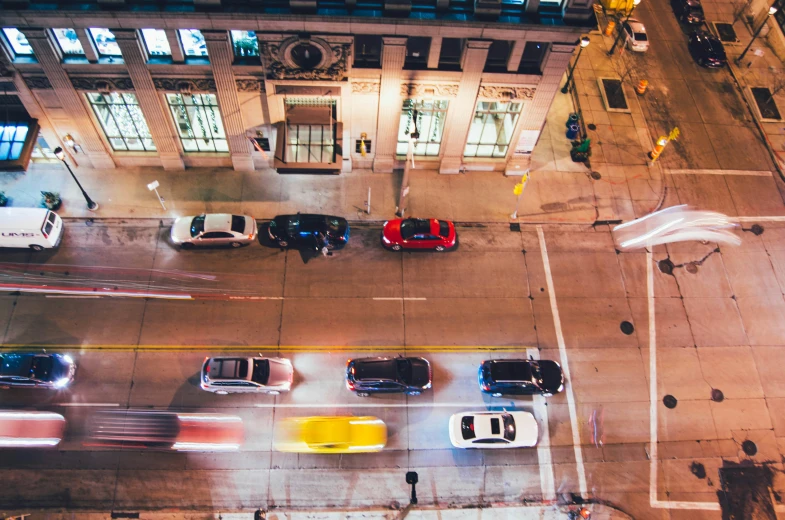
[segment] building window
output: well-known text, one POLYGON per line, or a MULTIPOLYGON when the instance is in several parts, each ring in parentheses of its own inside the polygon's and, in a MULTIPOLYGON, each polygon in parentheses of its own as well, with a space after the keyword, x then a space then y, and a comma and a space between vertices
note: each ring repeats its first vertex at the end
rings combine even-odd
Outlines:
POLYGON ((369 35, 356 35, 354 41, 354 67, 359 68, 381 68, 381 56, 383 41, 381 36, 369 35))
POLYGON ((542 69, 549 44, 541 42, 526 42, 518 71, 518 72, 524 74, 534 74, 538 75, 542 74, 542 69))
POLYGON ((33 50, 24 34, 15 28, 3 28, 2 31, 11 49, 16 57, 26 57, 33 56, 34 54, 33 50))
POLYGON ((200 30, 194 29, 179 29, 180 38, 184 52, 187 57, 203 57, 208 55, 205 39, 200 30))
POLYGON ((335 163, 334 151, 333 132, 331 125, 287 124, 287 145, 288 149, 286 154, 287 162, 335 163))
POLYGON ((494 40, 490 46, 485 65, 484 72, 507 72, 507 64, 511 49, 511 41, 494 40))
POLYGON ((156 149, 143 114, 140 108, 135 94, 129 93, 119 93, 113 92, 109 94, 88 93, 87 97, 114 151, 152 151, 156 149))
POLYGON ((187 152, 228 152, 228 146, 216 95, 212 94, 195 94, 191 95, 173 94, 166 94, 167 100, 180 136, 183 148, 187 152))
POLYGON ((121 56, 121 51, 112 32, 104 28, 90 28, 89 31, 98 52, 99 56, 108 57, 121 56))
POLYGON ((396 154, 401 155, 407 154, 410 133, 414 131, 416 118, 416 128, 419 134, 419 138, 414 147, 414 155, 427 156, 438 156, 446 118, 448 106, 448 100, 418 100, 408 99, 404 101, 400 121, 396 154))
POLYGON ((166 34, 165 30, 155 29, 142 29, 141 31, 144 43, 147 50, 148 56, 153 57, 171 56, 171 49, 166 34))
POLYGON ((464 156, 469 157, 505 157, 518 119, 523 105, 519 102, 502 102, 478 101, 467 139, 464 156))
POLYGON ((431 39, 430 37, 410 37, 407 39, 406 50, 406 55, 404 63, 404 69, 426 69, 427 67, 428 57, 430 49, 431 39))
POLYGON ((81 43, 75 30, 71 28, 58 28, 52 30, 64 57, 74 57, 85 56, 85 53, 81 43))
POLYGON ((457 71, 461 70, 461 59, 465 40, 458 38, 443 38, 442 43, 439 60, 438 67, 441 70, 452 70, 457 71))
POLYGON ((231 35, 235 57, 239 58, 246 57, 252 57, 259 56, 259 44, 254 31, 242 31, 232 30, 231 35))
POLYGON ((12 161, 19 160, 22 152, 29 129, 29 123, 25 121, 2 121, 0 124, 0 161, 12 161))

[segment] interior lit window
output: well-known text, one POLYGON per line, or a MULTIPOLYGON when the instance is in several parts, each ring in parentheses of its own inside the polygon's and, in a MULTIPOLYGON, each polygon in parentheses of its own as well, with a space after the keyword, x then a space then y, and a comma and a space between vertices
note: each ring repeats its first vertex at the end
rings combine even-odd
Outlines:
POLYGON ((2 28, 3 32, 11 48, 16 56, 32 56, 34 53, 25 35, 16 28, 2 28))
POLYGON ((153 57, 164 56, 171 56, 171 49, 165 31, 158 29, 142 29, 141 31, 146 48, 149 56, 153 57))
POLYGON ((17 122, 7 121, 5 122, 0 122, 0 161, 15 160, 19 160, 29 128, 28 122, 17 122))
POLYGON ((212 94, 195 94, 191 95, 175 94, 167 94, 167 100, 185 152, 228 152, 228 146, 216 95, 212 94))
POLYGON ((94 42, 99 55, 108 57, 121 56, 121 51, 112 32, 104 28, 90 28, 89 31, 94 42))
POLYGON ((255 32, 251 31, 242 31, 232 30, 231 35, 235 57, 248 57, 259 56, 259 47, 255 32))
POLYGON ((75 30, 71 28, 58 28, 54 29, 51 29, 60 47, 64 57, 73 56, 84 56, 85 54, 84 50, 75 30))
POLYGON ((121 93, 113 92, 109 94, 93 93, 87 93, 88 99, 96 115, 100 122, 106 136, 114 150, 143 151, 152 151, 156 149, 143 114, 134 93, 121 93))
POLYGON ((464 156, 469 157, 505 157, 522 107, 520 102, 500 102, 478 101, 467 139, 464 156))
POLYGON ((181 41, 185 55, 192 57, 202 57, 208 55, 205 39, 200 30, 194 29, 180 29, 179 32, 181 41))
POLYGON ((414 146, 414 155, 427 156, 438 156, 443 135, 448 106, 448 100, 418 100, 408 99, 404 101, 401 114, 396 152, 399 155, 407 155, 409 135, 416 127, 419 137, 414 146))

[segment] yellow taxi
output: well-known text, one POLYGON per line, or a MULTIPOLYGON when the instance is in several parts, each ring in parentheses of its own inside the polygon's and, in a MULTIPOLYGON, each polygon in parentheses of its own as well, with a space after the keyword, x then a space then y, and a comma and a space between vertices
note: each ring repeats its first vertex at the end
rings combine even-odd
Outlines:
POLYGON ((313 417, 298 417, 286 419, 277 424, 274 436, 274 448, 278 451, 304 453, 359 453, 378 452, 385 447, 387 439, 387 428, 384 421, 375 417, 367 416, 358 417, 350 416, 317 416, 313 417))

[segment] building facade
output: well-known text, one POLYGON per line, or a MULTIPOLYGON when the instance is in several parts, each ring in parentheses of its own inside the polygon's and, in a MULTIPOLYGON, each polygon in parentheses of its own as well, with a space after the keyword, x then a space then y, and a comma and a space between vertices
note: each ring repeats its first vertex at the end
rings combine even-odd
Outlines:
POLYGON ((281 172, 341 173, 358 167, 386 173, 402 165, 409 152, 417 159, 419 167, 450 173, 475 170, 520 171, 527 163, 586 21, 593 19, 590 0, 489 1, 437 0, 420 4, 407 0, 387 0, 366 5, 355 1, 287 0, 203 0, 179 1, 115 0, 45 3, 34 0, 4 4, 0 17, 0 125, 0 169, 25 168, 29 160, 51 160, 54 147, 62 147, 82 166, 101 168, 157 166, 172 170, 193 167, 274 168, 281 172))

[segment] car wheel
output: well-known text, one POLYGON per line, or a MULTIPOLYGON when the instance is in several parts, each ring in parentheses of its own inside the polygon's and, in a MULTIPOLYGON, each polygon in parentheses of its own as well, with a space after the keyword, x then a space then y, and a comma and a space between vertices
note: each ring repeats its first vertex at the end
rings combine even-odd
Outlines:
POLYGON ((502 395, 502 393, 492 393, 491 395, 494 397, 501 397, 502 395))
POLYGON ((422 392, 418 391, 411 391, 406 393, 411 396, 416 396, 421 395, 422 392))
POLYGON ((216 391, 215 393, 218 395, 228 395, 228 392, 226 391, 216 391))
POLYGON ((400 251, 402 248, 403 247, 399 244, 395 244, 391 246, 391 249, 394 251, 400 251))
POLYGON ((32 245, 28 246, 34 251, 36 251, 38 252, 43 250, 44 248, 43 246, 37 245, 32 245))
POLYGON ((193 244, 189 243, 183 243, 181 246, 182 249, 191 249, 193 248, 193 244))
POLYGON ((551 397, 554 395, 551 393, 543 393, 542 396, 545 397, 551 397))
POLYGON ((445 249, 446 248, 442 245, 438 245, 435 247, 435 251, 439 252, 443 252, 445 249))
POLYGON ((238 248, 242 246, 242 243, 238 242, 234 241, 236 242, 231 242, 230 245, 234 248, 238 248))
POLYGON ((288 246, 288 242, 285 240, 279 240, 278 243, 279 246, 283 248, 287 247, 288 246))
POLYGON ((268 394, 269 395, 275 396, 280 395, 280 392, 278 391, 269 391, 268 394))
POLYGON ((359 397, 369 397, 370 395, 370 393, 366 392, 356 392, 356 395, 359 397))

